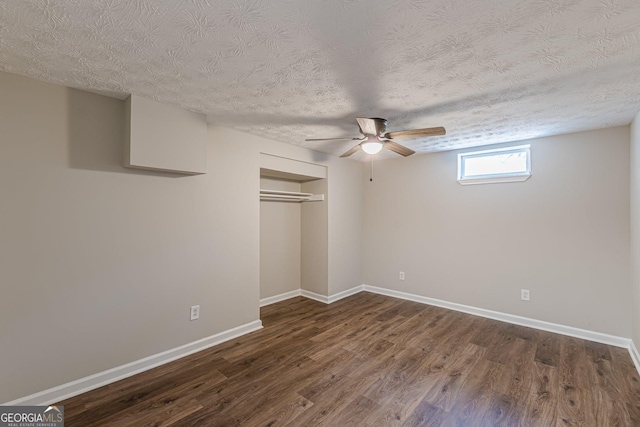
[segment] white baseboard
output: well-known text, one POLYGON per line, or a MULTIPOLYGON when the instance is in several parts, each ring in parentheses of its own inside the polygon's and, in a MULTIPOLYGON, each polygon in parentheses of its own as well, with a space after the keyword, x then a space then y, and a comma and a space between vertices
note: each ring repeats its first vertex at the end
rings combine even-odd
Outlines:
POLYGON ((222 332, 136 361, 101 372, 27 396, 2 404, 11 406, 22 405, 33 405, 46 406, 86 392, 151 369, 216 345, 262 328, 261 320, 257 320, 222 332))
POLYGON ((330 296, 326 296, 309 291, 305 290, 301 290, 301 295, 307 298, 322 302, 326 304, 330 304, 339 300, 358 293, 364 290, 363 284, 355 287, 338 293, 330 296))
POLYGON ((637 371, 640 373, 640 354, 633 341, 634 340, 630 340, 629 351, 632 360, 635 366, 637 371))
POLYGON ((327 304, 329 304, 329 297, 309 291, 305 290, 301 290, 301 295, 307 298, 311 299, 327 304))
POLYGON ((553 323, 495 311, 484 309, 408 293, 367 285, 363 285, 363 290, 374 293, 431 305, 475 315, 505 322, 574 337, 619 347, 630 348, 631 339, 611 335, 553 323))
POLYGON ((296 290, 269 297, 262 299, 260 299, 260 307, 262 307, 282 301, 302 295, 300 288, 296 290))
POLYGON ((260 300, 260 307, 269 305, 299 296, 303 296, 326 304, 329 304, 360 292, 363 290, 363 284, 355 287, 327 297, 327 296, 315 293, 307 290, 299 289, 274 296, 266 298, 260 300))
POLYGON ((328 298, 328 303, 332 303, 347 297, 358 293, 364 290, 364 285, 360 285, 355 287, 341 292, 330 296, 328 298))

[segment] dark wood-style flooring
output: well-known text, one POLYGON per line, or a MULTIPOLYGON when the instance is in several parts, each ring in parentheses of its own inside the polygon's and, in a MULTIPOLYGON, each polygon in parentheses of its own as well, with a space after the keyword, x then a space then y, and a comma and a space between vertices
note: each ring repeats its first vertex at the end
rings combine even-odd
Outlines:
POLYGON ((469 315, 445 309, 363 292, 329 305, 300 297, 262 308, 263 329, 152 370, 59 403, 65 406, 66 426, 314 426, 640 426, 640 381, 627 350, 469 315))

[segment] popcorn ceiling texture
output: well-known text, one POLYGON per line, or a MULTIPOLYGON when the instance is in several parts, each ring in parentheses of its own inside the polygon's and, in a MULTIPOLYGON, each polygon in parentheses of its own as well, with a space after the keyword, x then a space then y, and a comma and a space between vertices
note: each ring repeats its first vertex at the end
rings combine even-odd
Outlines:
MULTIPOLYGON (((640 108, 640 0, 220 0, 0 0, 0 70, 122 98, 131 93, 207 114, 209 122, 273 139, 338 155, 355 145, 351 142, 305 142, 304 138, 359 137, 355 117, 383 117, 389 119, 389 131, 445 125, 447 136, 401 140, 404 145, 422 153, 628 124, 640 108)), ((398 156, 383 149, 382 157, 398 156)), ((363 152, 353 157, 365 159, 363 152)))

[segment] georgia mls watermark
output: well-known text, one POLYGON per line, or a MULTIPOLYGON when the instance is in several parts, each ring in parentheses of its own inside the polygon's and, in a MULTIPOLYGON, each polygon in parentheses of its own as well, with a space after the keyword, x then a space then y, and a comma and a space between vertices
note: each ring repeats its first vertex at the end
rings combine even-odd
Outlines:
POLYGON ((64 427, 64 406, 0 406, 0 427, 64 427))

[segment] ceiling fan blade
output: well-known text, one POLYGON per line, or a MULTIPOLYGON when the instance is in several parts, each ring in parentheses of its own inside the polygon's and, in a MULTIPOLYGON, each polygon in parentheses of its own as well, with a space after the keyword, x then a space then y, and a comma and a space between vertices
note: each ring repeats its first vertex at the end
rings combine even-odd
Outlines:
POLYGON ((382 136, 386 130, 387 123, 387 119, 377 118, 356 118, 357 122, 362 134, 369 135, 382 136))
POLYGON ((341 158, 348 157, 355 153, 356 152, 360 149, 360 144, 358 144, 340 156, 341 158))
POLYGON ((433 128, 428 128, 409 130, 393 132, 390 132, 384 135, 385 138, 392 139, 412 138, 419 137, 446 135, 446 131, 444 127, 431 127, 433 128))
POLYGON ((409 156, 415 153, 416 152, 404 146, 399 144, 392 141, 386 141, 383 146, 383 147, 403 156, 409 156))
POLYGON ((345 141, 358 140, 361 138, 321 138, 317 139, 305 139, 305 141, 345 141))

